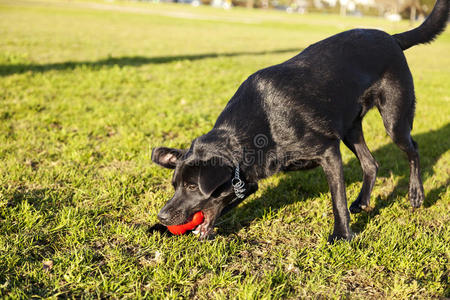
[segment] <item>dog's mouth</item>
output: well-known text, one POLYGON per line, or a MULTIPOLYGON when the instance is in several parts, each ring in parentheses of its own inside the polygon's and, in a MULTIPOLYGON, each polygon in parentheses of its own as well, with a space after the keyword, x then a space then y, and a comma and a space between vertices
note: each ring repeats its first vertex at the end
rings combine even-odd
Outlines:
POLYGON ((161 224, 168 227, 173 226, 177 227, 179 226, 181 227, 186 226, 183 228, 174 228, 173 230, 169 227, 169 231, 176 235, 181 234, 185 232, 191 232, 197 235, 199 235, 199 239, 206 239, 210 238, 214 236, 214 227, 217 219, 221 214, 224 207, 223 201, 219 202, 210 203, 205 207, 204 205, 201 209, 198 207, 190 210, 193 211, 197 211, 197 213, 188 213, 188 215, 191 214, 191 216, 187 218, 182 218, 183 213, 179 210, 173 213, 172 217, 170 222, 165 222, 161 221, 161 224), (203 215, 203 220, 200 222, 195 221, 194 219, 200 210, 203 215))
POLYGON ((214 224, 217 217, 217 211, 213 209, 201 209, 202 216, 202 220, 198 220, 198 214, 200 211, 192 215, 188 218, 183 221, 175 221, 181 219, 178 217, 182 214, 179 211, 175 214, 177 218, 173 221, 166 223, 161 222, 162 225, 167 227, 168 230, 173 234, 178 235, 183 234, 187 232, 191 232, 199 236, 200 239, 206 239, 213 235, 214 231, 214 224))

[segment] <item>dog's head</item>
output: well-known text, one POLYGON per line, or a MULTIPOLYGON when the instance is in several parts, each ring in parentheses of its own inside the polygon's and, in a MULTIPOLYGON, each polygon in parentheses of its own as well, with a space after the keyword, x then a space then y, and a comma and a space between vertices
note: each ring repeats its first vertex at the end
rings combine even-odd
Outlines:
POLYGON ((211 157, 205 160, 200 160, 186 150, 182 150, 170 148, 160 147, 152 150, 152 161, 166 168, 174 169, 172 184, 175 190, 175 194, 166 204, 158 214, 158 218, 162 224, 167 226, 183 224, 187 223, 196 212, 201 210, 204 215, 204 222, 195 230, 201 233, 201 238, 205 238, 212 233, 212 229, 215 221, 225 207, 236 201, 236 196, 232 184, 232 180, 234 176, 234 166, 226 163, 218 157, 211 157))

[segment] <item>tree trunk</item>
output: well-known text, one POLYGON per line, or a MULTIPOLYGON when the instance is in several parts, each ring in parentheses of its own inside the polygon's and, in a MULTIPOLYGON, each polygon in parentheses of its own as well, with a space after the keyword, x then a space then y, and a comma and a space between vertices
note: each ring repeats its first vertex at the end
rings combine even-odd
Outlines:
POLYGON ((410 13, 410 22, 411 24, 415 23, 416 17, 416 7, 414 4, 411 8, 410 13))
POLYGON ((341 4, 340 7, 340 15, 342 16, 346 16, 346 11, 347 13, 346 6, 341 4))

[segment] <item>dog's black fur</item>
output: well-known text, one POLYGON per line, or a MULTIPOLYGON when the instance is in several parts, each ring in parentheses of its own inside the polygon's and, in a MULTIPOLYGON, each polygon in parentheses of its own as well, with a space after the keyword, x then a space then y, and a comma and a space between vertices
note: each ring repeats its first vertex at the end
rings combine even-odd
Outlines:
POLYGON ((152 160, 164 167, 175 169, 172 182, 176 193, 157 215, 163 225, 183 224, 196 212, 202 209, 206 220, 197 228, 201 238, 209 237, 218 215, 244 200, 236 197, 232 184, 236 168, 240 168, 239 176, 246 184, 245 197, 257 190, 257 181, 279 172, 312 168, 320 165, 326 174, 332 198, 335 223, 330 240, 341 239, 350 240, 353 236, 349 226, 350 219, 347 204, 342 162, 339 148, 341 140, 359 158, 363 172, 363 184, 360 194, 350 207, 352 214, 369 208, 371 192, 375 182, 378 165, 365 144, 361 123, 364 116, 372 107, 377 107, 382 117, 386 131, 395 143, 407 154, 410 165, 409 197, 413 207, 419 207, 425 198, 420 174, 418 149, 410 134, 413 123, 415 100, 413 81, 403 50, 420 43, 428 43, 444 30, 449 16, 449 0, 438 0, 431 14, 421 26, 410 31, 392 36, 379 30, 357 29, 338 34, 310 46, 296 56, 285 62, 259 71, 249 77, 239 88, 220 115, 213 129, 206 134, 194 140, 189 150, 180 150, 161 147, 152 150, 152 160))

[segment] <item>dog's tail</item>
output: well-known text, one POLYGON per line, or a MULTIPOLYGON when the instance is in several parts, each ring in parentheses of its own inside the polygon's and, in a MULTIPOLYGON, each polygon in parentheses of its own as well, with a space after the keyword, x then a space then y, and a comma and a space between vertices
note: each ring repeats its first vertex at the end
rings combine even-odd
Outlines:
POLYGON ((431 13, 423 23, 418 27, 409 31, 403 33, 392 35, 397 41, 402 49, 405 50, 415 45, 425 43, 429 43, 433 41, 438 35, 444 31, 448 21, 449 17, 450 0, 437 0, 437 1, 431 13))

